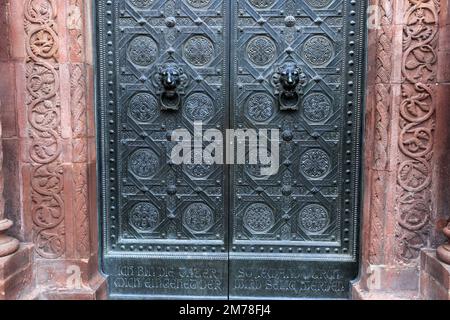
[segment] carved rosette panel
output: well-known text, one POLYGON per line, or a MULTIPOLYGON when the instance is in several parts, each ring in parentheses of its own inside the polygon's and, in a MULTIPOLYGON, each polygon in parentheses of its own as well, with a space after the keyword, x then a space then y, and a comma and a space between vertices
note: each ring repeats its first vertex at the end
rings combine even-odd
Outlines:
POLYGON ((258 174, 262 166, 254 165, 234 166, 232 177, 232 251, 238 256, 250 251, 267 257, 293 253, 301 255, 324 255, 329 254, 356 257, 356 223, 359 211, 358 204, 359 133, 361 106, 359 96, 363 48, 356 45, 361 39, 361 21, 356 18, 355 12, 362 12, 360 2, 321 0, 298 1, 288 0, 256 1, 240 0, 236 4, 235 14, 236 20, 232 47, 237 48, 233 60, 234 85, 232 89, 232 124, 234 128, 281 129, 280 156, 280 170, 276 175, 265 177, 258 174), (270 81, 277 68, 292 61, 301 67, 307 78, 304 93, 296 111, 282 111, 270 81))
POLYGON ((400 125, 399 148, 401 153, 398 171, 398 183, 399 193, 397 201, 397 227, 396 234, 399 240, 396 249, 397 259, 409 264, 419 257, 420 249, 426 246, 430 229, 432 217, 431 186, 432 182, 432 162, 434 142, 435 116, 435 104, 433 92, 433 87, 436 80, 437 64, 438 18, 440 7, 440 0, 405 0, 402 71, 404 82, 402 86, 402 95, 403 99, 400 108, 400 125))
POLYGON ((63 178, 64 172, 60 158, 62 150, 61 141, 61 126, 60 105, 58 97, 59 85, 59 72, 58 57, 59 41, 56 20, 58 10, 56 0, 26 0, 24 4, 24 21, 26 36, 27 65, 26 63, 27 110, 29 133, 31 138, 29 152, 32 163, 31 182, 31 189, 32 197, 31 210, 33 225, 33 237, 37 253, 44 258, 52 259, 62 257, 65 252, 64 207, 62 194, 63 190, 63 178))

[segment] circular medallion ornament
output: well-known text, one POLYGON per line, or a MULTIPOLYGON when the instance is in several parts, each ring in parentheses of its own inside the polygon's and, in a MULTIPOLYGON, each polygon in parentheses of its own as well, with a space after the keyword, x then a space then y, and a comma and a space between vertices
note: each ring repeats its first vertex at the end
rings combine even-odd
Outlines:
POLYGON ((243 219, 244 226, 253 233, 265 233, 270 230, 273 226, 275 222, 274 212, 273 212, 272 208, 265 204, 261 203, 257 203, 249 206, 245 212, 243 219))
POLYGON ((190 165, 185 165, 185 169, 188 174, 195 179, 198 179, 203 178, 207 176, 211 173, 213 169, 213 165, 203 164, 188 164, 190 165))
POLYGON ((132 118, 139 122, 149 122, 155 118, 158 112, 158 106, 157 99, 153 95, 146 93, 139 93, 132 97, 129 103, 129 111, 132 118))
POLYGON ((29 41, 29 47, 33 56, 37 58, 49 59, 55 55, 58 50, 58 45, 57 36, 53 29, 49 27, 41 27, 43 28, 38 28, 34 30, 30 36, 29 41))
POLYGON ((156 42, 151 38, 147 36, 138 36, 133 39, 130 43, 128 47, 128 55, 130 60, 135 64, 139 66, 145 67, 151 64, 156 61, 158 54, 158 50, 156 42))
POLYGON ((136 151, 130 156, 129 161, 129 170, 137 176, 141 178, 149 178, 153 176, 158 170, 160 165, 158 157, 152 150, 146 149, 141 149, 136 151))
POLYGON ((324 65, 328 63, 332 58, 334 53, 333 44, 330 39, 321 35, 317 35, 319 36, 314 36, 308 39, 303 46, 301 54, 307 61, 313 65, 318 66, 324 65))
POLYGON ((275 0, 250 0, 251 5, 253 5, 255 7, 262 9, 271 7, 274 4, 275 0))
POLYGON ((214 215, 210 207, 202 203, 194 203, 189 205, 184 212, 182 217, 184 226, 191 231, 195 233, 202 233, 208 231, 212 226, 214 222, 214 215))
POLYGON ((200 8, 205 7, 210 4, 211 0, 187 0, 187 3, 191 6, 195 8, 200 8))
POLYGON ((427 204, 426 201, 422 201, 418 200, 412 204, 402 205, 400 207, 399 224, 404 228, 410 231, 418 231, 424 228, 429 222, 429 216, 427 208, 427 204))
POLYGON ((129 215, 129 221, 130 225, 139 230, 145 232, 152 231, 158 225, 159 221, 159 213, 156 207, 149 203, 140 203, 134 206, 129 215))
POLYGON ((330 99, 325 95, 321 93, 312 93, 305 98, 303 102, 303 110, 305 118, 313 122, 318 122, 326 120, 331 114, 332 110, 332 103, 330 99))
POLYGON ((266 36, 256 36, 248 43, 247 48, 247 54, 250 61, 257 65, 263 66, 269 64, 274 58, 276 54, 276 46, 273 40, 266 36))
POLYGON ((326 152, 320 149, 312 149, 307 151, 301 156, 300 161, 300 167, 303 174, 308 177, 314 179, 318 179, 323 177, 329 172, 331 165, 330 158, 326 152))
POLYGON ((330 221, 328 211, 322 206, 317 204, 313 204, 305 207, 299 212, 298 222, 301 229, 310 234, 319 234, 323 232, 328 226, 330 221))
POLYGON ((214 105, 212 99, 208 95, 201 93, 194 93, 187 98, 184 109, 186 117, 193 121, 207 121, 213 116, 214 112, 214 105))
POLYGON ((154 1, 155 0, 130 0, 131 4, 138 8, 145 8, 150 6, 154 1))
POLYGON ((419 159, 415 160, 411 160, 405 161, 400 165, 398 172, 398 181, 401 187, 405 189, 410 192, 419 192, 425 189, 431 182, 432 174, 432 170, 429 163, 424 159, 419 159))
POLYGON ((274 112, 274 101, 272 97, 267 94, 263 93, 255 93, 247 100, 246 107, 248 115, 250 118, 258 122, 264 122, 268 120, 273 116, 274 112))
POLYGON ((192 152, 191 159, 191 164, 185 164, 184 167, 185 170, 188 175, 193 178, 196 179, 204 178, 210 174, 211 174, 214 169, 213 165, 205 163, 205 162, 201 160, 202 158, 203 160, 203 149, 199 149, 201 150, 194 150, 194 152, 192 152), (196 159, 200 159, 200 162, 202 163, 196 163, 196 159))
POLYGON ((203 66, 209 63, 212 59, 214 52, 214 48, 211 40, 204 36, 198 35, 192 37, 188 39, 184 46, 183 50, 183 54, 187 61, 191 64, 195 66, 203 66))
POLYGON ((311 7, 318 8, 323 8, 328 6, 332 1, 333 0, 305 0, 311 7))

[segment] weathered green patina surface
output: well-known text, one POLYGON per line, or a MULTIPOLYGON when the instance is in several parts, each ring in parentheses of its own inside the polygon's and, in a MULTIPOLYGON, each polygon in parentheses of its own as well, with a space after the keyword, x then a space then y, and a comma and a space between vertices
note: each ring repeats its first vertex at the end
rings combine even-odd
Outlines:
POLYGON ((365 1, 343 0, 239 0, 235 1, 207 0, 101 0, 97 2, 97 109, 102 245, 102 269, 108 275, 111 298, 237 298, 241 297, 290 298, 319 297, 344 298, 349 295, 349 281, 356 277, 358 264, 361 125, 364 69, 365 1), (260 176, 261 165, 174 165, 169 157, 175 144, 170 138, 174 130, 185 129, 194 134, 194 121, 203 121, 203 129, 280 129, 280 167, 276 175, 260 176))

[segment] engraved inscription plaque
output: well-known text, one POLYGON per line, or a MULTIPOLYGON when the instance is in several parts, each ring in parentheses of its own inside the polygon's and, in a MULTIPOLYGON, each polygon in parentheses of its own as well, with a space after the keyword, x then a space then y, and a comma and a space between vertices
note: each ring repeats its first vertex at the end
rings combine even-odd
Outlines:
POLYGON ((329 0, 100 0, 96 2, 97 80, 97 130, 99 154, 98 172, 101 231, 101 269, 108 276, 110 298, 162 299, 179 298, 227 299, 250 298, 347 298, 350 293, 350 281, 356 277, 358 265, 360 207, 361 127, 363 100, 366 1, 329 0), (280 165, 277 174, 266 176, 261 174, 262 165, 174 164, 169 157, 176 142, 170 141, 173 130, 184 129, 194 135, 194 122, 202 121, 203 129, 275 129, 280 131, 280 165), (288 72, 297 77, 298 85, 293 86, 285 80, 288 72))

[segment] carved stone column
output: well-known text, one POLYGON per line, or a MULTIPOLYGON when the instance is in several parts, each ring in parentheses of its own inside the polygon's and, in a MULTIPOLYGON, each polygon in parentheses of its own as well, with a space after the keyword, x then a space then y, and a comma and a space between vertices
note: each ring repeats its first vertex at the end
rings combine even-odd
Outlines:
POLYGON ((449 239, 448 243, 441 246, 437 249, 437 257, 443 262, 447 264, 450 264, 450 220, 448 224, 443 230, 443 232, 448 239, 449 239))
MULTIPOLYGON (((2 136, 2 132, 1 117, 0 120, 0 258, 11 254, 17 251, 19 247, 19 241, 13 238, 6 235, 6 231, 13 225, 13 222, 5 218, 4 213, 5 204, 3 196, 4 183, 3 172, 3 153, 1 140, 2 136)), ((1 101, 0 106, 1 108, 1 101)))
POLYGON ((36 279, 41 299, 100 299, 106 297, 106 282, 99 273, 97 253, 96 165, 93 83, 94 76, 91 37, 93 30, 90 19, 93 1, 81 0, 11 0, 11 12, 22 13, 15 18, 22 18, 21 39, 25 46, 25 69, 24 104, 26 112, 21 128, 24 139, 23 168, 24 211, 27 216, 25 229, 29 231, 29 240, 34 242, 36 279))
POLYGON ((438 165, 444 163, 444 153, 439 151, 439 140, 445 139, 447 129, 444 123, 445 106, 439 103, 436 84, 439 72, 443 69, 445 59, 438 58, 439 50, 444 47, 441 37, 443 23, 439 13, 447 9, 447 1, 415 0, 370 0, 370 19, 374 20, 369 29, 369 49, 366 109, 365 162, 366 162, 362 248, 361 278, 354 285, 353 298, 358 299, 411 299, 419 297, 421 260, 421 250, 433 245, 441 211, 436 201, 437 195, 443 188, 438 188, 440 177, 438 165))

